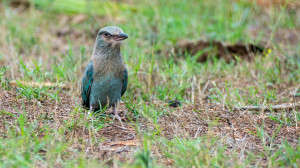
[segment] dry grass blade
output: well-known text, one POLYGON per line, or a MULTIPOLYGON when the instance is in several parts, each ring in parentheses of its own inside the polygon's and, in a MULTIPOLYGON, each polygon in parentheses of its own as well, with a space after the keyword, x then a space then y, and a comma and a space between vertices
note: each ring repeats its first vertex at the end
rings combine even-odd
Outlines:
MULTIPOLYGON (((68 90, 71 88, 65 84, 50 83, 48 82, 44 83, 32 82, 18 81, 22 84, 27 86, 38 87, 46 87, 59 88, 63 89, 68 90)), ((14 86, 18 86, 18 85, 17 81, 14 81, 14 80, 10 82, 10 85, 14 86)))

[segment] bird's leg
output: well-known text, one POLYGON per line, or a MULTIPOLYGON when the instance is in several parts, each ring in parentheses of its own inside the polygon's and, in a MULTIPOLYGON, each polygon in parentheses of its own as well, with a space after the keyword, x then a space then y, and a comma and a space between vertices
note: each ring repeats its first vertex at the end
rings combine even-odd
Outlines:
POLYGON ((94 107, 92 106, 90 106, 90 111, 89 109, 88 115, 90 115, 93 111, 94 107))
POLYGON ((119 116, 115 106, 112 106, 112 109, 114 114, 114 118, 117 118, 120 122, 123 128, 125 128, 122 121, 121 117, 119 116))
POLYGON ((121 122, 122 121, 120 116, 119 116, 115 107, 114 105, 112 108, 114 115, 115 119, 116 118, 121 122))

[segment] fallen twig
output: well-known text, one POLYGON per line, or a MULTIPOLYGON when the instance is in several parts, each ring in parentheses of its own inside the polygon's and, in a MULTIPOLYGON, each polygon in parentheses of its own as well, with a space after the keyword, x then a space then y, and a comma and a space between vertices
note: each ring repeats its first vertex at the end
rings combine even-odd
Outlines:
POLYGON ((291 103, 276 105, 266 106, 260 105, 262 106, 248 106, 236 107, 232 110, 235 111, 243 110, 246 111, 244 110, 257 111, 261 111, 261 110, 265 111, 269 111, 274 110, 274 111, 279 110, 289 110, 297 108, 297 107, 300 108, 300 102, 296 102, 298 103, 291 103))
POLYGON ((105 147, 105 145, 114 146, 118 145, 123 146, 138 146, 138 141, 136 140, 128 140, 126 141, 122 141, 109 143, 107 144, 103 144, 105 147))

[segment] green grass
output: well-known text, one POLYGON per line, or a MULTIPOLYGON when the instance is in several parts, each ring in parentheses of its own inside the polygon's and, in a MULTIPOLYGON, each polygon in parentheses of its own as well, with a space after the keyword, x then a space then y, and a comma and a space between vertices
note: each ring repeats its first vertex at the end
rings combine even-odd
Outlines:
POLYGON ((263 124, 253 123, 256 129, 251 131, 261 149, 248 149, 246 144, 234 144, 230 134, 214 133, 218 129, 224 128, 229 125, 221 125, 224 115, 214 117, 205 105, 222 106, 215 112, 225 110, 231 115, 238 115, 231 110, 236 106, 253 105, 269 105, 291 101, 290 90, 299 87, 300 75, 300 44, 283 45, 274 40, 275 32, 281 29, 299 29, 300 23, 297 11, 283 7, 263 9, 258 5, 245 1, 216 0, 212 1, 198 1, 162 0, 144 1, 130 0, 119 3, 103 1, 105 8, 99 7, 98 0, 91 10, 87 11, 83 1, 53 1, 50 6, 42 1, 29 1, 33 4, 23 12, 9 6, 9 0, 0 1, 0 93, 6 91, 17 93, 9 107, 0 107, 0 167, 138 167, 250 167, 262 166, 275 167, 300 167, 300 137, 292 142, 278 138, 285 129, 299 127, 300 118, 299 109, 275 111, 265 114, 261 112, 252 112, 254 118, 269 119, 278 123, 271 134, 263 124), (136 133, 139 145, 128 154, 117 154, 107 157, 97 148, 109 138, 102 131, 115 122, 104 111, 99 114, 88 114, 80 105, 80 82, 83 71, 89 60, 93 47, 95 30, 108 25, 118 25, 129 35, 122 48, 122 54, 129 70, 129 85, 123 100, 126 108, 128 124, 136 133), (179 56, 174 53, 174 45, 181 39, 196 40, 200 39, 221 41, 225 43, 254 43, 269 42, 270 50, 256 56, 252 62, 238 60, 228 63, 222 59, 217 59, 213 54, 205 63, 198 63, 196 58, 189 55, 179 56), (21 82, 35 82, 40 83, 49 82, 68 85, 68 90, 54 87, 43 87, 27 85, 21 82), (173 109, 164 105, 170 100, 178 100, 184 103, 183 107, 173 109), (186 127, 194 121, 201 122, 199 129, 202 135, 195 136, 194 128, 186 127), (72 21, 75 16, 82 13, 88 15, 87 19, 79 23, 72 21), (248 30, 253 27, 259 27, 259 37, 252 36, 248 30), (57 36, 56 33, 68 28, 69 32, 66 36, 57 36), (201 127, 204 122, 208 125, 208 131, 201 127), (271 37, 264 38, 267 31, 271 31, 271 37), (13 80, 18 81, 15 87, 9 83, 13 80))

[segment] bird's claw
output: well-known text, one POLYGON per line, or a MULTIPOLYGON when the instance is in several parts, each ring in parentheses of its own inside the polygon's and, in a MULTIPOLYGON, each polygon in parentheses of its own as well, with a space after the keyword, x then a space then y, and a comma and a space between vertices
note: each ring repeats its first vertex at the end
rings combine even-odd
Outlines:
POLYGON ((114 118, 116 118, 121 122, 125 121, 126 118, 125 117, 121 117, 117 114, 118 115, 114 115, 114 118))
POLYGON ((123 124, 122 119, 123 119, 124 121, 125 117, 121 117, 117 114, 115 114, 114 117, 114 119, 117 118, 121 124, 123 128, 125 128, 123 124))
MULTIPOLYGON (((123 124, 122 119, 118 114, 116 109, 117 108, 113 107, 114 119, 117 118, 121 124, 123 128, 125 128, 123 124)), ((124 117, 122 118, 124 119, 126 118, 124 117)))

